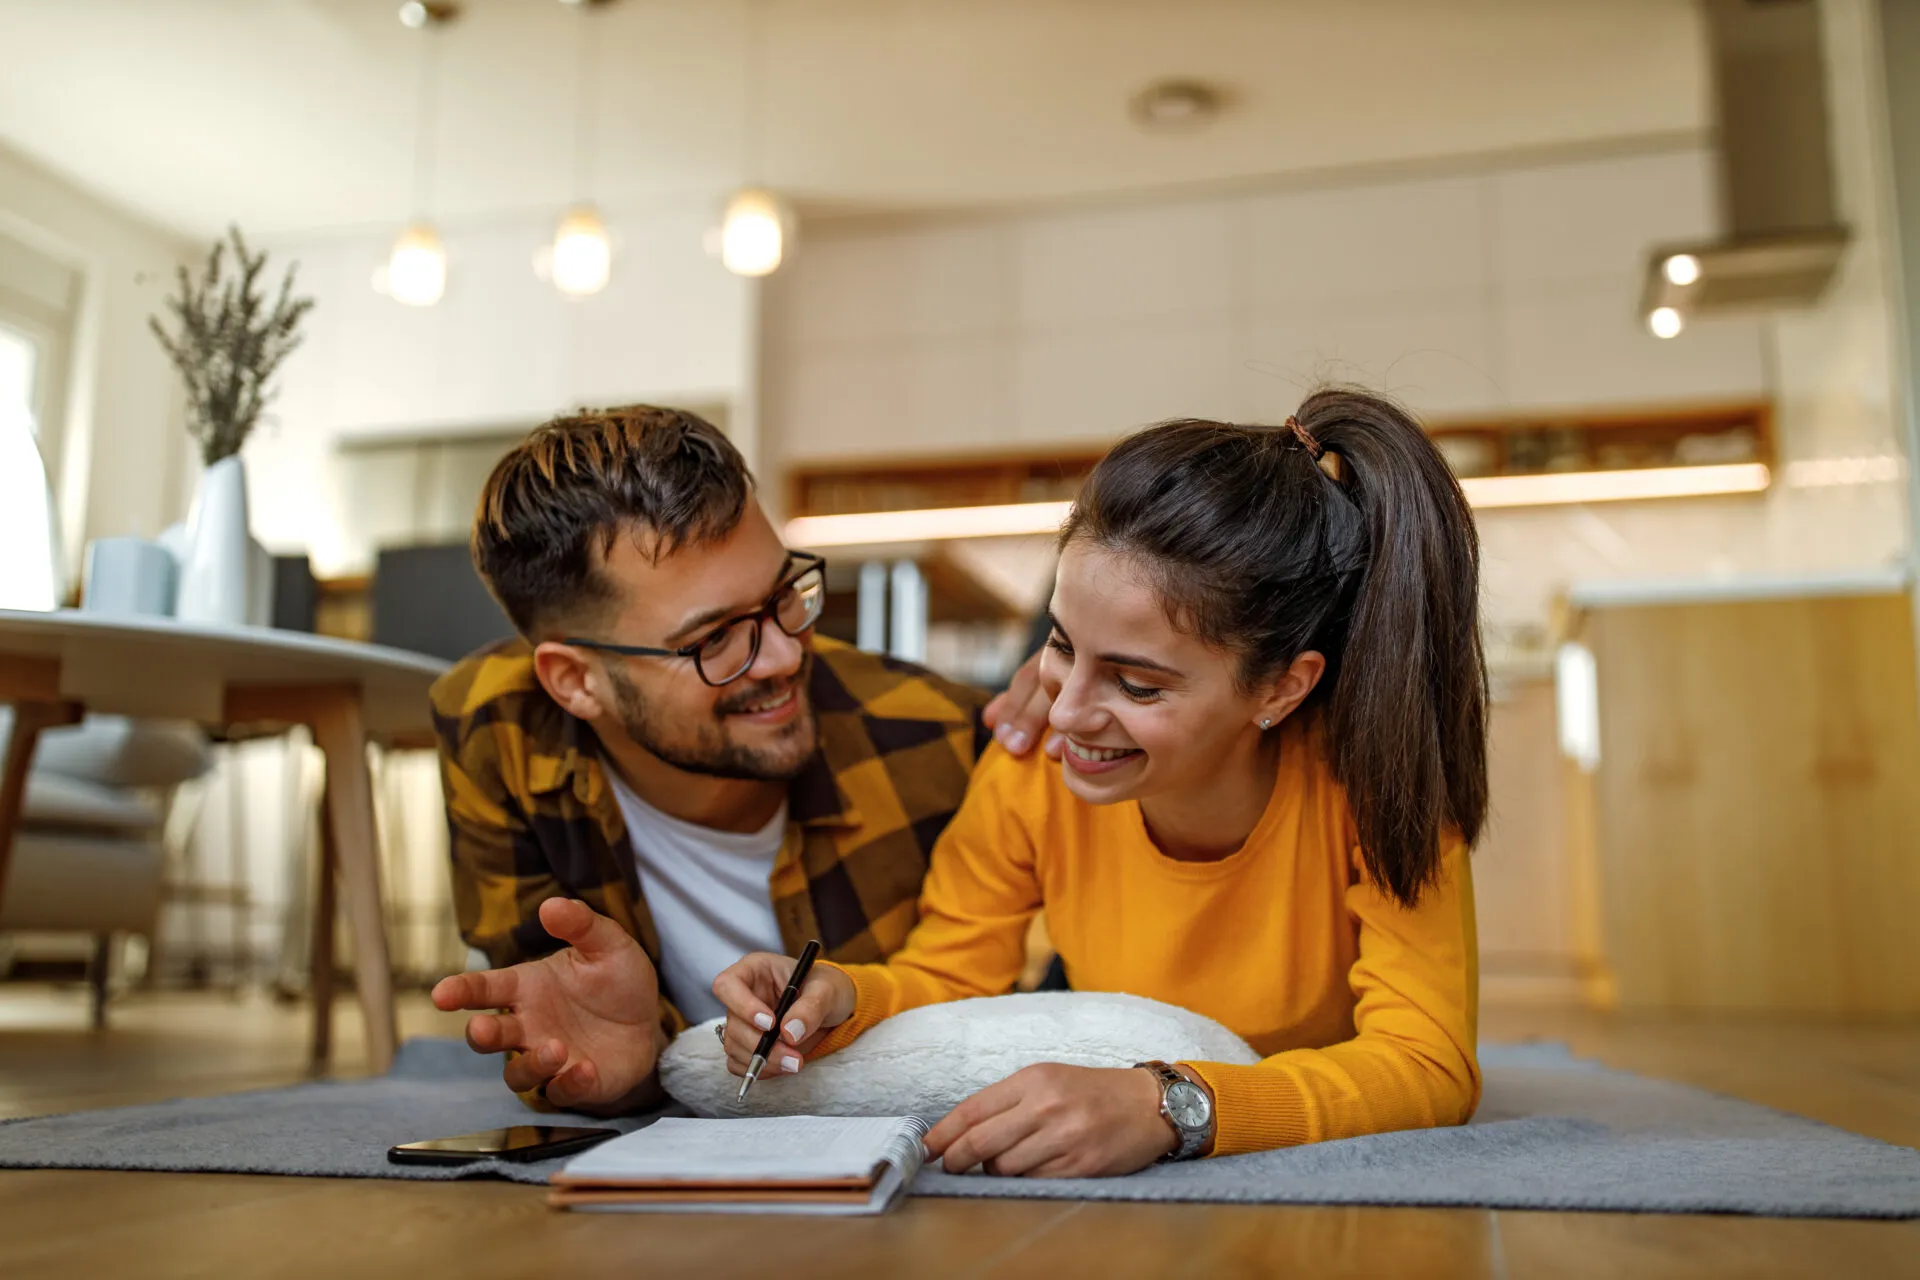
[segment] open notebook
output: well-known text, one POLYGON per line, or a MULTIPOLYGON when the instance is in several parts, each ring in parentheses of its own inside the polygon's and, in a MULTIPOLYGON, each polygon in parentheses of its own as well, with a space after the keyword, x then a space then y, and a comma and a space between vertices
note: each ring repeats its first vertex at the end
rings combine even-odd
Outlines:
POLYGON ((551 1204, 568 1208, 611 1211, 867 1214, 884 1212, 902 1198, 921 1166, 926 1123, 916 1118, 849 1118, 802 1116, 735 1119, 664 1119, 577 1156, 552 1177, 551 1204))

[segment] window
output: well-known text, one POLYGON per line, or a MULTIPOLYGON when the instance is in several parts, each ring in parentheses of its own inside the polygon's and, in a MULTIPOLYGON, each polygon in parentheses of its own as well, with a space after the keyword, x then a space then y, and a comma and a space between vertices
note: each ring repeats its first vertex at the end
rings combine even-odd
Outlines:
POLYGON ((0 609, 52 609, 57 602, 52 512, 45 471, 37 447, 34 405, 38 400, 38 374, 43 362, 36 342, 20 331, 0 325, 0 550, 0 609))
POLYGON ((38 354, 34 345, 26 336, 8 328, 0 328, 0 403, 28 408, 34 403, 35 375, 38 354))

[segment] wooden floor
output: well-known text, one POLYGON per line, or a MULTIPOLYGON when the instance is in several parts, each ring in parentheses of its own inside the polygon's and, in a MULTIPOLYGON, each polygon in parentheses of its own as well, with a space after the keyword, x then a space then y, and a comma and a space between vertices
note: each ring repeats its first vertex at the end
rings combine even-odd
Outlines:
MULTIPOLYGON (((576 1215, 548 1211, 537 1188, 486 1182, 455 1184, 69 1171, 0 1172, 0 1277, 448 1276, 463 1279, 691 1275, 796 1280, 817 1276, 1171 1276, 1306 1275, 1415 1277, 1920 1276, 1920 1224, 1445 1210, 915 1200, 888 1218, 864 1220, 676 1218, 576 1215)), ((110 1031, 88 1033, 81 993, 0 986, 0 1118, 257 1087, 302 1079, 303 1018, 299 1010, 215 997, 134 997, 116 1009, 110 1031)), ((1490 1009, 1483 1018, 1488 1039, 1556 1038, 1613 1065, 1710 1087, 1904 1144, 1920 1147, 1920 1027, 1629 1021, 1567 1011, 1490 1009)), ((404 1005, 404 1032, 457 1034, 458 1023, 414 1000, 404 1005)), ((339 1010, 341 1074, 356 1074, 360 1051, 353 1009, 339 1010)))

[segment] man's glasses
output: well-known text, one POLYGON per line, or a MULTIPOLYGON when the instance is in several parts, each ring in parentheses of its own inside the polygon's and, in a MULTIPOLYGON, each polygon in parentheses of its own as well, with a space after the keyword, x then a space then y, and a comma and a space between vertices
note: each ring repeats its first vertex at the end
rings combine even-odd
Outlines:
POLYGON ((562 640, 567 645, 632 656, 691 658, 701 679, 710 686, 720 687, 743 677, 757 659, 764 621, 771 620, 787 635, 799 638, 817 623, 825 604, 825 559, 805 552, 789 552, 789 564, 797 562, 803 567, 777 587, 759 609, 724 620, 695 642, 673 649, 625 645, 571 637, 562 640))

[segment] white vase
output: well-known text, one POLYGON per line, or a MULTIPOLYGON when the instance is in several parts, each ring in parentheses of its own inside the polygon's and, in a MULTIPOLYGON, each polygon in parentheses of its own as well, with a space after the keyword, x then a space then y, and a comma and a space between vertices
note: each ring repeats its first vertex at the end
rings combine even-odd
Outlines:
POLYGON ((231 455, 212 464, 202 473, 185 530, 184 547, 177 551, 181 560, 175 614, 182 620, 230 626, 248 625, 256 611, 249 607, 259 570, 250 546, 247 486, 241 458, 231 455))
MULTIPOLYGON (((249 574, 247 624, 265 627, 272 625, 274 581, 274 557, 257 539, 248 536, 249 574)), ((178 616, 174 594, 189 557, 191 543, 188 525, 184 521, 168 526, 156 540, 168 553, 173 563, 170 577, 167 613, 172 616, 178 616)))
POLYGON ((272 555, 259 541, 248 535, 248 566, 247 625, 266 627, 272 624, 274 577, 274 561, 272 555))

